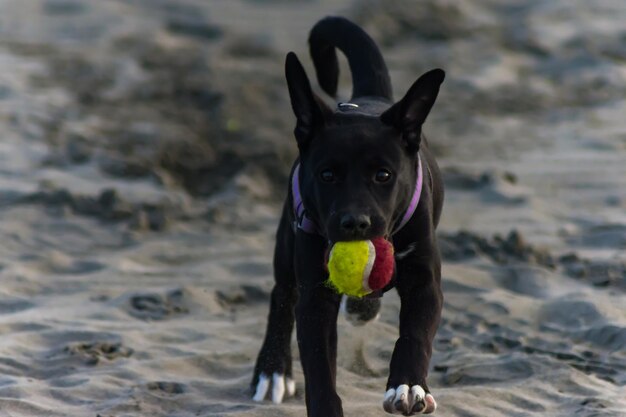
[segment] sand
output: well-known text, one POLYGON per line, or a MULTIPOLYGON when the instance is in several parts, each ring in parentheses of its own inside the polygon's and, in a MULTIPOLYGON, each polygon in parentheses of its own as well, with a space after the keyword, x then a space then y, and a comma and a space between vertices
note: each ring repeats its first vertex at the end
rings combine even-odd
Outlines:
MULTIPOLYGON (((248 384, 264 333, 272 280, 273 237, 290 163, 296 152, 282 66, 286 51, 297 51, 312 77, 305 39, 312 24, 327 14, 343 14, 361 23, 381 44, 398 98, 424 70, 441 66, 449 74, 425 129, 445 175, 447 196, 440 230, 445 304, 429 377, 441 416, 626 416, 626 81, 625 8, 621 1, 587 2, 463 1, 411 1, 127 0, 0 0, 0 273, 0 416, 304 416, 303 378, 294 341, 296 396, 279 405, 252 403, 248 384)), ((352 327, 342 316, 339 321, 338 387, 347 416, 380 416, 389 358, 397 334, 398 298, 392 291, 385 296, 380 320, 365 327, 352 327)), ((350 78, 344 65, 339 95, 349 95, 350 78)))

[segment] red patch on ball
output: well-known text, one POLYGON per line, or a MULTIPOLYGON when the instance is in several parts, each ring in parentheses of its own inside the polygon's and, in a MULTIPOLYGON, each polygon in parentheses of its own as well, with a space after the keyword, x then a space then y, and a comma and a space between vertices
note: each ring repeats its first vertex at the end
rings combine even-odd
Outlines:
POLYGON ((389 241, 382 237, 378 237, 371 240, 371 241, 375 248, 376 256, 374 264, 368 280, 369 287, 374 291, 382 289, 389 284, 392 278, 395 266, 394 251, 393 245, 389 241))

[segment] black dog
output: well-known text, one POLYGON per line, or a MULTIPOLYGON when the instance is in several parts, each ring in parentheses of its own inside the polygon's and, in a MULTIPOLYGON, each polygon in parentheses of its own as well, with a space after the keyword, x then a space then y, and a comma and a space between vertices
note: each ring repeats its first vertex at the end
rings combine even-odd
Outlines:
MULTIPOLYGON (((440 68, 427 72, 414 83, 402 100, 394 104, 387 68, 374 41, 358 26, 343 18, 329 17, 317 22, 310 34, 310 50, 321 87, 331 96, 336 94, 338 75, 337 47, 347 56, 353 78, 353 97, 349 103, 340 103, 335 110, 330 109, 313 93, 305 71, 294 53, 287 54, 285 71, 292 106, 297 122, 294 132, 300 154, 291 175, 297 169, 296 184, 291 184, 277 233, 274 263, 276 285, 273 290, 266 336, 258 357, 252 382, 255 400, 262 401, 270 390, 273 402, 280 403, 285 395, 294 393, 290 341, 295 318, 297 325, 297 337, 305 380, 308 416, 330 417, 343 416, 341 401, 336 392, 337 318, 341 297, 326 285, 325 254, 330 242, 362 240, 383 236, 393 242, 396 254, 395 286, 401 298, 399 333, 392 356, 383 407, 387 412, 407 415, 433 412, 437 405, 426 384, 433 339, 439 323, 443 299, 440 286, 440 257, 435 232, 443 205, 443 187, 439 170, 420 129, 436 99, 445 74, 440 68), (419 176, 424 185, 418 193, 419 203, 409 215, 419 176)), ((381 302, 371 298, 348 298, 348 311, 369 319, 374 316, 381 302)))

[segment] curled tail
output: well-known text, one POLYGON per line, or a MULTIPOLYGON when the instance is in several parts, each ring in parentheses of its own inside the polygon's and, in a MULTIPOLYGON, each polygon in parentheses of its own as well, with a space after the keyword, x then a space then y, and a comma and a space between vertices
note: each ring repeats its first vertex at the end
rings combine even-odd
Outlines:
POLYGON ((352 98, 367 96, 376 96, 392 100, 392 89, 387 67, 379 50, 373 39, 358 26, 350 21, 342 17, 326 17, 318 22, 311 31, 309 38, 310 53, 314 63, 319 84, 325 92, 334 97, 336 95, 339 71, 339 67, 335 48, 340 49, 348 59, 353 81, 353 89, 352 98))

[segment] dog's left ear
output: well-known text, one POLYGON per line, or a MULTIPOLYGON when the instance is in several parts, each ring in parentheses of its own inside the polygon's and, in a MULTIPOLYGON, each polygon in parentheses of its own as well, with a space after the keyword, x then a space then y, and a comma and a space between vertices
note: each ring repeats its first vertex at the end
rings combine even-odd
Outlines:
POLYGON ((402 138, 406 143, 409 151, 418 151, 421 138, 421 127, 429 113, 437 97, 440 86, 445 77, 445 72, 440 69, 434 69, 422 75, 411 87, 404 97, 398 102, 393 105, 380 116, 382 122, 399 130, 402 134, 402 138))

